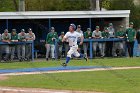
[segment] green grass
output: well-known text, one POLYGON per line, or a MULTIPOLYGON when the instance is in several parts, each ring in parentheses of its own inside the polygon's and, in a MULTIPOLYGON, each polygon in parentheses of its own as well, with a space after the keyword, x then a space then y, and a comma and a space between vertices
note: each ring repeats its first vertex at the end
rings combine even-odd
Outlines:
POLYGON ((67 73, 60 73, 50 74, 32 75, 14 76, 10 76, 8 80, 0 81, 0 86, 18 87, 37 88, 57 89, 59 89, 75 90, 90 91, 97 91, 109 93, 139 93, 140 89, 140 73, 139 75, 140 70, 138 69, 135 69, 131 70, 124 70, 108 71, 104 71, 86 72, 81 72, 73 73, 75 72, 67 73))
MULTIPOLYGON (((88 62, 87 62, 84 60, 71 60, 69 64, 67 65, 72 66, 110 66, 115 67, 130 66, 140 66, 140 58, 106 58, 104 59, 96 59, 88 60, 88 62)), ((64 60, 60 60, 62 61, 54 61, 44 62, 46 61, 42 62, 44 61, 40 62, 18 62, 4 63, 0 63, 0 69, 9 69, 24 68, 30 68, 45 67, 60 66, 61 63, 66 61, 64 60)))

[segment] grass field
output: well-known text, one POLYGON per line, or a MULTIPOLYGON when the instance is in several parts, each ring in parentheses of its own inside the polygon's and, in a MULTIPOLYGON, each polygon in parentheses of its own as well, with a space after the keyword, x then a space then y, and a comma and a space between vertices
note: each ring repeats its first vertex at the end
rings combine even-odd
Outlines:
MULTIPOLYGON (((103 59, 96 59, 88 60, 88 62, 87 62, 84 60, 71 60, 69 64, 67 65, 72 66, 109 66, 116 67, 131 66, 140 66, 140 58, 105 58, 103 59)), ((44 62, 46 61, 32 62, 18 62, 4 63, 0 63, 0 69, 9 69, 24 68, 30 68, 45 67, 60 66, 61 63, 66 61, 64 60, 60 60, 62 61, 52 61, 46 62, 48 61, 44 62)))
POLYGON ((140 70, 138 69, 135 69, 131 70, 125 70, 107 71, 103 71, 87 72, 83 72, 73 73, 75 72, 67 73, 60 73, 50 74, 32 75, 14 76, 10 76, 10 78, 8 80, 0 81, 0 86, 20 87, 37 88, 57 89, 64 89, 72 90, 91 91, 97 91, 109 93, 139 93, 140 89, 140 73, 139 75, 140 70))
MULTIPOLYGON (((63 90, 65 89, 72 90, 91 91, 97 91, 109 93, 139 93, 140 89, 140 73, 139 75, 140 70, 138 69, 133 69, 129 70, 120 70, 100 71, 80 72, 73 73, 75 72, 67 73, 55 73, 47 74, 31 75, 11 76, 9 76, 9 78, 5 80, 1 80, 0 82, 0 86, 18 87, 35 88, 40 88, 55 89, 59 89, 63 90)), ((125 67, 130 66, 128 67, 136 66, 140 66, 140 58, 105 58, 103 59, 94 59, 90 60, 87 62, 84 60, 71 60, 71 63, 70 61, 69 66, 102 66, 121 67, 125 67)), ((47 62, 43 61, 37 62, 20 62, 4 63, 0 63, 0 69, 9 69, 28 68, 47 67, 61 66, 60 65, 61 63, 65 61, 66 60, 62 60, 60 61, 51 61, 47 62)))

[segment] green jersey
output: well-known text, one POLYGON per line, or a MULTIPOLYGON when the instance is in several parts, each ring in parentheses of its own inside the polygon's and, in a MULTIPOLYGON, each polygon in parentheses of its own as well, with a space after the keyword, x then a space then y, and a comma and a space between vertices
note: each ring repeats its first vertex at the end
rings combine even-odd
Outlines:
POLYGON ((85 33, 84 31, 84 38, 87 39, 90 37, 92 37, 92 32, 90 31, 91 32, 86 31, 85 33))
POLYGON ((134 41, 135 34, 135 30, 133 28, 130 28, 126 29, 127 41, 132 42, 134 41))
POLYGON ((103 39, 104 38, 108 38, 109 36, 109 32, 107 32, 103 31, 102 34, 103 39))
POLYGON ((16 33, 15 35, 11 35, 11 40, 18 40, 18 35, 16 33))
POLYGON ((115 33, 115 37, 124 37, 125 32, 123 31, 118 31, 115 33))
POLYGON ((46 43, 49 44, 54 44, 54 40, 51 39, 53 38, 58 39, 58 37, 57 32, 49 32, 47 35, 46 39, 46 43))

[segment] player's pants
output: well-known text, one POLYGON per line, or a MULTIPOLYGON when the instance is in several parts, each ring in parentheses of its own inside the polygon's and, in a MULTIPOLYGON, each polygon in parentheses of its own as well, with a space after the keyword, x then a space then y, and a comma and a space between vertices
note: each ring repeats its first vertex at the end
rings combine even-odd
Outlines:
POLYGON ((138 44, 137 52, 136 56, 140 56, 140 44, 138 44))
POLYGON ((10 45, 11 56, 11 58, 13 61, 15 54, 16 45, 12 45, 11 47, 10 45))
POLYGON ((134 41, 132 42, 127 42, 127 46, 129 55, 131 57, 133 57, 133 51, 134 45, 134 41))
POLYGON ((5 59, 9 59, 10 53, 10 49, 9 45, 3 45, 2 48, 5 52, 6 53, 5 58, 5 59))
POLYGON ((0 63, 2 59, 2 46, 0 44, 0 63))
POLYGON ((101 53, 102 44, 98 42, 94 42, 93 45, 93 50, 95 57, 96 55, 97 49, 97 45, 98 46, 101 53))
POLYGON ((74 45, 76 46, 70 46, 70 49, 67 54, 68 55, 66 56, 71 58, 72 53, 75 57, 79 57, 80 55, 80 53, 76 50, 78 49, 78 45, 74 45))
POLYGON ((89 43, 83 43, 84 54, 87 54, 87 50, 89 45, 89 43))
POLYGON ((58 55, 61 59, 62 55, 62 50, 63 46, 61 45, 57 46, 59 47, 59 53, 58 54, 60 55, 58 55))
POLYGON ((122 42, 114 42, 113 52, 113 56, 114 56, 118 55, 116 54, 116 50, 119 49, 119 55, 122 55, 124 47, 124 43, 122 42))
POLYGON ((32 50, 32 44, 27 44, 25 48, 26 52, 26 58, 29 58, 27 59, 31 58, 32 50))
POLYGON ((106 42, 102 42, 101 45, 101 55, 104 56, 105 56, 105 52, 106 42))
POLYGON ((20 45, 16 46, 18 47, 18 52, 17 50, 18 54, 18 59, 22 59, 21 58, 25 59, 25 45, 20 45))
POLYGON ((55 58, 54 54, 55 50, 55 45, 51 44, 46 44, 46 58, 48 58, 50 50, 51 50, 51 57, 54 58, 55 58))
POLYGON ((67 55, 68 50, 69 52, 69 44, 67 43, 64 44, 65 50, 65 58, 67 55))

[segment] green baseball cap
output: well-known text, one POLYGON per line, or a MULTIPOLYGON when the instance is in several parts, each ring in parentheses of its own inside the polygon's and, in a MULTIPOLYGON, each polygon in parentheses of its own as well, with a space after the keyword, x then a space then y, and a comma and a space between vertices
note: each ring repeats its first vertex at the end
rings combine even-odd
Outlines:
POLYGON ((65 34, 63 33, 65 32, 61 32, 61 35, 65 34))
POLYGON ((25 30, 23 29, 21 29, 21 32, 25 32, 25 30))
POLYGON ((128 23, 131 25, 134 25, 134 23, 132 22, 128 23))
POLYGON ((12 29, 12 32, 16 32, 16 29, 12 29))
POLYGON ((81 25, 78 25, 77 28, 81 28, 81 25))
POLYGON ((108 27, 104 27, 104 30, 108 30, 108 27))
POLYGON ((109 26, 113 26, 113 24, 111 23, 109 23, 109 26))
POLYGON ((120 28, 123 28, 125 26, 121 25, 120 24, 120 28))
POLYGON ((87 28, 87 31, 91 31, 91 28, 87 28))
POLYGON ((97 26, 96 25, 96 29, 99 29, 101 27, 97 26))

